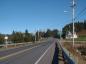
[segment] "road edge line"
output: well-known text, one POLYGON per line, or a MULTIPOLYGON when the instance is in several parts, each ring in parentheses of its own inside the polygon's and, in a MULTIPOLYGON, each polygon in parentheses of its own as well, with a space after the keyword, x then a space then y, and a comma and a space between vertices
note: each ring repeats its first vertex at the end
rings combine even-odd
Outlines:
POLYGON ((40 60, 44 57, 47 52, 51 47, 54 43, 52 43, 48 48, 39 58, 34 64, 38 64, 40 60))

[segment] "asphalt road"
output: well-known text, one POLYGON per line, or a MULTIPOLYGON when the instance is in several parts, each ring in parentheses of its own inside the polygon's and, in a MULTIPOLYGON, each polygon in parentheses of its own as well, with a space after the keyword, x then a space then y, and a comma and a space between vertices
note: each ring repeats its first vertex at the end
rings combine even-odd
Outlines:
POLYGON ((41 44, 29 45, 29 46, 20 47, 20 48, 14 48, 14 49, 4 50, 4 51, 0 51, 0 64, 34 64, 46 50, 46 49, 48 49, 48 47, 53 43, 53 39, 49 39, 49 40, 47 40, 46 42, 43 43, 40 43, 41 44), (4 56, 5 56, 5 57, 4 56), (4 58, 3 57, 4 57, 4 58))

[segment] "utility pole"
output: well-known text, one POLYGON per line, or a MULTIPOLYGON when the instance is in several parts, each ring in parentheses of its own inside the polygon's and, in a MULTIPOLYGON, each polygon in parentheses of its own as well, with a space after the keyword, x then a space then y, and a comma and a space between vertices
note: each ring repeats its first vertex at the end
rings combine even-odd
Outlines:
POLYGON ((75 9, 76 3, 75 5, 75 0, 72 0, 72 16, 73 28, 73 48, 74 46, 74 37, 75 29, 74 25, 75 17, 75 9))
POLYGON ((60 35, 60 43, 61 45, 61 40, 62 30, 59 31, 60 35))
POLYGON ((38 31, 38 42, 40 38, 39 37, 39 28, 38 31))
POLYGON ((35 43, 36 41, 36 32, 35 34, 35 43))

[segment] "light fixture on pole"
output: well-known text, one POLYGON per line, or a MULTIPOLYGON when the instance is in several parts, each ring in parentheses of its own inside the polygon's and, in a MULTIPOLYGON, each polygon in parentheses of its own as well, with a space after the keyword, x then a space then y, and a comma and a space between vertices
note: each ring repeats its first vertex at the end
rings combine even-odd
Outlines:
POLYGON ((8 37, 9 36, 6 36, 4 37, 5 41, 5 46, 7 49, 8 41, 7 43, 8 37))

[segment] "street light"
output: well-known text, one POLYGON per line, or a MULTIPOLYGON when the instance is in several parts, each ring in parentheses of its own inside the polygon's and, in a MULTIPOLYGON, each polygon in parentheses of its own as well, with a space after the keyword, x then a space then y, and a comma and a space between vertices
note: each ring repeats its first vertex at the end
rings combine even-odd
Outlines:
POLYGON ((9 36, 6 36, 4 37, 5 41, 5 46, 7 49, 8 41, 7 43, 8 37, 9 36))
POLYGON ((64 11, 64 13, 67 13, 69 11, 64 11))

